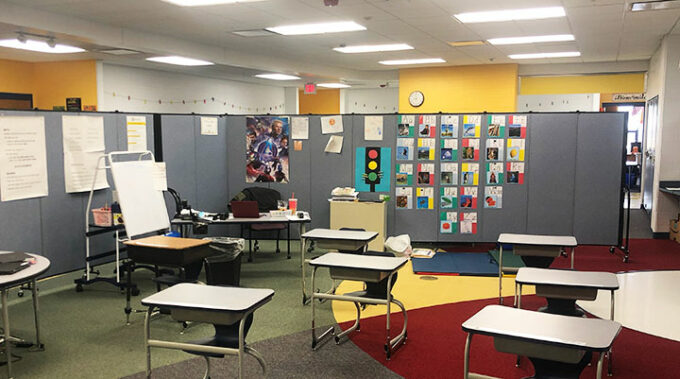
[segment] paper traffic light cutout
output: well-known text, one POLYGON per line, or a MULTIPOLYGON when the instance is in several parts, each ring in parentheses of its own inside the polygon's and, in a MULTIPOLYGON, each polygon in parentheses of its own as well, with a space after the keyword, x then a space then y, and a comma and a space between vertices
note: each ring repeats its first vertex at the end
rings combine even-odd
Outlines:
POLYGON ((391 149, 378 147, 358 147, 356 153, 355 182, 355 189, 360 192, 389 192, 390 188, 391 156, 391 149))

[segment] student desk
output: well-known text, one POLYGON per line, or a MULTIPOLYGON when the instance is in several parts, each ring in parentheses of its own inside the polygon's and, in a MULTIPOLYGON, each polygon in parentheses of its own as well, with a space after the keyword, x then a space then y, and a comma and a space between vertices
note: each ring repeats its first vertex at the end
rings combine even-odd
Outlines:
POLYGON ((30 283, 32 294, 36 335, 36 346, 41 349, 44 347, 40 341, 39 324, 39 313, 36 278, 48 270, 50 266, 50 260, 42 256, 28 253, 28 255, 35 259, 35 263, 24 269, 13 274, 5 275, 0 275, 0 286, 3 324, 5 340, 5 355, 7 358, 7 366, 8 378, 12 378, 11 345, 10 341, 14 339, 11 335, 8 306, 7 302, 8 290, 21 284, 30 283))
MULTIPOLYGON (((215 254, 213 250, 209 247, 210 241, 198 239, 169 237, 165 236, 153 236, 150 237, 126 241, 123 243, 127 246, 128 258, 135 263, 140 264, 146 264, 181 268, 195 262, 200 261, 204 258, 215 254)), ((127 268, 126 308, 125 307, 126 321, 129 325, 129 318, 132 311, 130 304, 133 265, 128 263, 127 268)))
POLYGON ((386 305, 386 338, 385 349, 387 360, 391 357, 393 351, 406 340, 407 315, 405 308, 402 303, 392 297, 391 290, 392 276, 407 263, 408 259, 403 257, 389 257, 334 253, 328 253, 309 262, 312 267, 312 288, 314 288, 315 272, 320 267, 329 268, 331 279, 336 280, 348 280, 372 282, 376 283, 387 278, 387 289, 385 299, 371 297, 355 296, 351 294, 339 295, 332 293, 325 293, 313 292, 311 297, 312 315, 312 348, 314 349, 321 340, 335 331, 334 327, 329 328, 317 338, 315 328, 315 299, 323 299, 347 301, 354 302, 357 309, 357 319, 354 325, 345 331, 334 337, 337 344, 341 337, 357 329, 359 325, 359 304, 379 304, 386 305), (404 318, 404 324, 401 333, 394 338, 390 338, 390 303, 394 303, 401 308, 404 318))
POLYGON ((181 283, 154 294, 142 300, 142 304, 148 307, 145 318, 146 375, 150 379, 151 371, 151 361, 150 348, 155 347, 234 355, 238 356, 238 368, 239 378, 242 377, 244 352, 252 355, 258 360, 266 377, 266 365, 259 353, 253 349, 245 346, 244 333, 245 321, 248 315, 272 299, 274 291, 270 289, 257 289, 234 287, 224 287, 194 284, 190 283, 181 283), (150 318, 155 309, 162 307, 170 310, 172 318, 178 321, 188 321, 201 322, 222 325, 229 325, 240 321, 239 330, 238 349, 150 339, 150 318))
POLYGON ((608 320, 574 317, 537 312, 497 305, 488 305, 462 324, 462 330, 468 333, 465 346, 464 371, 464 379, 469 377, 469 358, 471 341, 474 334, 493 336, 496 350, 503 352, 527 356, 531 358, 565 363, 575 365, 580 362, 586 352, 599 352, 597 371, 597 379, 601 379, 604 353, 610 349, 614 340, 621 330, 621 324, 608 320))
POLYGON ((306 290, 305 271, 305 265, 308 261, 305 258, 306 246, 307 240, 314 241, 321 248, 341 250, 356 250, 363 248, 365 252, 368 244, 378 236, 377 232, 344 230, 324 229, 317 228, 305 233, 301 234, 301 269, 303 305, 309 300, 306 290))
POLYGON ((573 270, 575 249, 577 242, 575 237, 570 236, 535 235, 529 234, 501 233, 497 241, 499 245, 499 303, 503 303, 501 291, 502 291, 503 255, 503 244, 513 244, 513 251, 514 255, 553 257, 558 257, 566 246, 571 248, 571 267, 573 270))
MULTIPOLYGON (((287 240, 287 258, 290 259, 290 228, 291 224, 299 224, 299 235, 306 233, 306 224, 311 222, 311 218, 308 212, 303 212, 303 217, 301 218, 296 215, 301 212, 296 212, 295 214, 287 216, 273 216, 269 213, 261 213, 259 218, 234 218, 232 212, 227 220, 204 219, 200 219, 200 222, 210 225, 241 225, 264 224, 269 223, 278 224, 283 223, 287 224, 288 237, 287 240)), ((172 225, 177 225, 180 230, 181 236, 185 237, 189 235, 190 228, 195 221, 175 218, 171 222, 172 225)), ((253 256, 250 235, 249 238, 249 262, 253 261, 253 256)))

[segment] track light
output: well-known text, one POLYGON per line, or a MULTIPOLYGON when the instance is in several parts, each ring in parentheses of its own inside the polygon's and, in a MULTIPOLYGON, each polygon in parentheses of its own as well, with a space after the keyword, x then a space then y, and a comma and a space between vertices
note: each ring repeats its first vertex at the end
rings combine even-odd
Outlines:
POLYGON ((27 40, 26 36, 22 33, 18 33, 17 38, 18 41, 22 43, 26 43, 27 41, 27 40))
POLYGON ((56 46, 56 42, 54 38, 53 37, 49 37, 51 38, 47 39, 47 44, 50 48, 54 48, 56 46))

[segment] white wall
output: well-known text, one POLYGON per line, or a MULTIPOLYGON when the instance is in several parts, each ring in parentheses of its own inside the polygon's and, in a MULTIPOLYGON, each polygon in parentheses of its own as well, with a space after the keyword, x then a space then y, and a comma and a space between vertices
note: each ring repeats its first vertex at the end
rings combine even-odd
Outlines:
POLYGON ((558 94, 536 95, 517 95, 517 111, 521 112, 535 111, 546 112, 599 111, 600 96, 599 93, 587 93, 583 94, 558 94))
POLYGON ((99 110, 104 111, 151 112, 166 113, 195 113, 218 114, 227 113, 231 114, 282 113, 286 112, 284 87, 267 86, 161 71, 115 65, 104 63, 98 73, 98 82, 104 90, 99 90, 100 95, 98 99, 99 110))
POLYGON ((343 89, 340 93, 340 113, 392 113, 398 111, 398 96, 399 92, 398 87, 388 87, 384 88, 358 89, 343 89))

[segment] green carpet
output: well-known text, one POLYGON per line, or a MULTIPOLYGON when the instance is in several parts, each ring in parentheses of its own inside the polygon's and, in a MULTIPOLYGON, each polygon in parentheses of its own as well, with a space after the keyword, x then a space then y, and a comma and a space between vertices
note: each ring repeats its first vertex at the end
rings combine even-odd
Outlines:
MULTIPOLYGON (((503 267, 510 267, 517 268, 526 267, 520 256, 514 255, 512 251, 504 250, 503 253, 503 267)), ((498 263, 499 257, 499 251, 494 249, 495 250, 489 250, 488 254, 498 263)))

